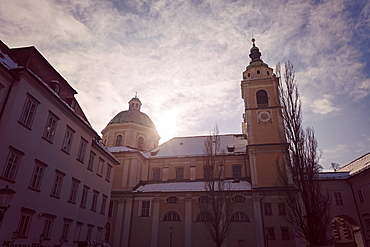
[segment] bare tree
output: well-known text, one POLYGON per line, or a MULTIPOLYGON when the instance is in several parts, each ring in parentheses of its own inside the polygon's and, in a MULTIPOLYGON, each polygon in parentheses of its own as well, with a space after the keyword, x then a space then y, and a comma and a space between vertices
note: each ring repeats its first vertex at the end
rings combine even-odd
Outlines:
POLYGON ((278 64, 276 69, 277 75, 280 79, 279 86, 281 113, 285 129, 285 136, 282 137, 284 142, 287 142, 287 149, 284 155, 284 165, 278 163, 278 181, 279 185, 291 189, 283 189, 282 198, 285 202, 288 208, 288 218, 295 226, 300 236, 305 239, 307 245, 316 246, 326 246, 328 242, 326 236, 326 226, 328 225, 330 217, 330 198, 328 193, 322 187, 319 181, 318 174, 321 168, 319 161, 321 154, 318 150, 318 145, 313 128, 303 128, 302 123, 302 117, 301 102, 295 78, 295 73, 292 63, 288 61, 284 67, 284 84, 280 75, 280 65, 278 64))
POLYGON ((225 163, 224 152, 220 146, 221 142, 217 125, 210 135, 204 140, 204 157, 203 161, 204 169, 204 187, 206 191, 206 195, 208 199, 199 202, 200 215, 202 215, 202 221, 206 227, 209 235, 216 247, 222 246, 230 232, 232 208, 231 198, 227 193, 228 186, 225 182, 224 167, 225 163))

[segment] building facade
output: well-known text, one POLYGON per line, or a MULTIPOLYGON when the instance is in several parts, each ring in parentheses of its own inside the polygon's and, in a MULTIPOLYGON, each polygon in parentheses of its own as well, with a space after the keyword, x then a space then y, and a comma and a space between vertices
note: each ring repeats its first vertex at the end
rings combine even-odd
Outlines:
MULTIPOLYGON (((113 185, 109 222, 110 227, 109 242, 111 246, 169 246, 209 246, 213 244, 204 222, 199 205, 205 202, 209 192, 205 188, 206 174, 204 146, 207 136, 179 137, 157 146, 159 139, 154 126, 148 117, 137 108, 133 109, 132 104, 141 101, 135 97, 129 103, 129 110, 117 114, 102 132, 104 142, 121 164, 116 170, 113 185)), ((281 159, 282 152, 285 144, 280 141, 283 133, 282 121, 279 114, 278 93, 278 80, 270 67, 262 61, 259 50, 254 43, 250 53, 251 61, 244 72, 241 86, 245 107, 242 133, 230 135, 219 135, 225 174, 226 193, 232 201, 231 231, 223 246, 271 246, 297 246, 294 230, 286 220, 286 207, 279 197, 279 188, 275 187, 277 174, 275 166, 277 159, 281 159)))
POLYGON ((89 243, 103 244, 113 176, 113 167, 120 164, 105 147, 99 136, 91 126, 74 96, 77 92, 67 82, 34 47, 9 49, 4 43, 0 43, 0 188, 8 188, 15 192, 13 198, 2 219, 0 230, 0 246, 85 246, 89 243))

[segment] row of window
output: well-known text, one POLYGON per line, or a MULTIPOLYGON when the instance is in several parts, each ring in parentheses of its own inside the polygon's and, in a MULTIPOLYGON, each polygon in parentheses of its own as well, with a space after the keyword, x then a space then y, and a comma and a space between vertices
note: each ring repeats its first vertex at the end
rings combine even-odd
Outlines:
MULTIPOLYGON (((35 117, 37 106, 41 103, 28 93, 27 96, 19 122, 23 125, 30 129, 31 129, 34 117, 35 117)), ((55 114, 49 111, 49 113, 42 137, 49 142, 53 144, 53 139, 55 135, 56 130, 59 119, 55 114)), ((71 127, 67 125, 61 148, 63 151, 69 154, 70 153, 73 140, 75 132, 71 127)), ((82 163, 84 163, 88 144, 87 140, 81 136, 76 159, 82 163)), ((97 170, 97 175, 102 176, 105 159, 99 158, 97 170)), ((88 166, 88 169, 92 171, 95 157, 95 153, 91 151, 90 154, 88 166)), ((106 177, 104 178, 108 181, 110 181, 110 175, 112 166, 108 164, 106 177)))
MULTIPOLYGON (((264 215, 271 216, 273 215, 273 208, 272 203, 264 203, 263 206, 264 211, 264 215)), ((287 215, 286 206, 284 203, 279 203, 277 204, 278 208, 278 214, 279 216, 283 216, 287 215)))
MULTIPOLYGON (((267 240, 276 240, 275 232, 275 228, 273 227, 266 227, 265 230, 265 236, 267 240)), ((281 240, 289 240, 291 239, 291 235, 288 227, 282 227, 280 228, 281 240)))
MULTIPOLYGON (((2 177, 8 180, 14 181, 19 165, 21 158, 24 154, 20 151, 10 146, 7 162, 2 173, 2 177)), ((36 191, 40 191, 44 176, 48 165, 36 159, 32 174, 30 179, 29 188, 36 191)), ((51 187, 50 196, 57 198, 60 198, 60 196, 63 184, 64 178, 66 174, 61 171, 56 169, 55 172, 53 183, 51 187)), ((76 178, 72 178, 70 192, 68 198, 68 202, 76 203, 78 190, 80 185, 80 181, 76 178)), ((83 186, 83 189, 80 206, 86 209, 86 203, 88 196, 90 188, 87 186, 83 186)), ((97 203, 100 192, 93 190, 93 197, 91 210, 96 212, 97 203)), ((108 196, 104 195, 102 197, 101 213, 105 215, 105 209, 108 196)))
MULTIPOLYGON (((231 200, 235 203, 242 203, 246 202, 246 198, 244 196, 240 195, 234 195, 231 200)), ((176 196, 170 196, 166 198, 166 203, 171 204, 175 204, 179 202, 181 200, 176 196)), ((199 202, 197 203, 210 203, 212 199, 208 196, 200 196, 197 201, 199 202)))
MULTIPOLYGON (((137 149, 142 150, 144 149, 144 138, 141 136, 139 136, 137 140, 137 149)), ((117 135, 116 139, 115 146, 119 147, 120 146, 124 146, 124 140, 122 136, 123 135, 117 135)))
MULTIPOLYGON (((233 165, 232 168, 232 177, 235 178, 242 178, 242 166, 240 165, 233 165)), ((178 180, 183 180, 184 178, 184 167, 176 167, 175 170, 175 179, 178 180)), ((152 173, 152 180, 159 181, 161 180, 161 168, 153 168, 152 173)), ((203 169, 204 178, 208 178, 213 177, 213 167, 209 166, 204 166, 203 169)))
MULTIPOLYGON (((344 205, 343 196, 342 198, 342 193, 339 191, 334 191, 333 193, 334 197, 335 205, 339 206, 343 206, 344 205)), ((361 189, 357 189, 357 196, 358 200, 361 204, 365 203, 365 200, 361 189)))
MULTIPOLYGON (((36 211, 31 209, 25 208, 22 207, 18 225, 16 232, 18 238, 24 238, 28 237, 29 230, 32 220, 34 214, 35 216, 36 211)), ((40 241, 50 240, 53 230, 53 226, 55 222, 57 217, 54 215, 43 213, 38 214, 44 218, 42 229, 40 233, 40 241)), ((64 217, 62 222, 62 230, 60 234, 60 242, 68 242, 70 238, 70 233, 73 220, 68 218, 64 217)), ((81 235, 81 231, 84 223, 80 222, 76 222, 76 226, 74 236, 75 241, 83 240, 83 237, 81 235)), ((92 241, 91 237, 94 229, 94 225, 87 224, 87 228, 85 240, 88 241, 92 241)), ((103 229, 102 227, 97 227, 97 232, 95 242, 101 242, 103 229)), ((106 229, 106 233, 109 232, 109 228, 108 231, 106 229)))
MULTIPOLYGON (((11 146, 10 145, 8 156, 4 168, 2 172, 1 177, 13 182, 15 181, 17 172, 20 165, 21 158, 25 155, 23 152, 11 146)), ((44 173, 48 165, 36 159, 36 160, 31 180, 30 184, 30 188, 37 190, 40 190, 41 185, 44 173)), ((101 157, 99 160, 97 170, 97 175, 102 176, 104 166, 105 162, 101 157)), ((89 160, 88 169, 92 171, 94 165, 95 153, 91 151, 89 160)), ((110 182, 111 176, 112 166, 108 163, 105 176, 106 181, 110 182)), ((53 195, 58 193, 58 187, 56 187, 53 195)), ((62 174, 64 173, 60 172, 62 174)))

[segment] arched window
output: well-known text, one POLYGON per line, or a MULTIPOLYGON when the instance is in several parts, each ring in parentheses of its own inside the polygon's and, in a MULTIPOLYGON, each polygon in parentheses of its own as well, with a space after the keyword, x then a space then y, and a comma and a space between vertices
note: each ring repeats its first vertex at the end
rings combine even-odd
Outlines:
POLYGON ((250 222, 249 216, 246 213, 242 212, 237 212, 233 214, 231 220, 233 222, 250 222))
POLYGON ((114 146, 122 146, 122 135, 118 135, 116 138, 116 145, 114 146))
POLYGON ((196 216, 196 220, 194 221, 199 222, 206 222, 211 221, 212 217, 210 213, 208 212, 201 212, 196 216))
POLYGON ((232 197, 232 202, 237 203, 243 203, 247 200, 246 199, 244 196, 240 195, 236 195, 232 197))
POLYGON ((179 202, 179 198, 175 196, 171 196, 167 198, 166 201, 168 204, 174 204, 179 202))
POLYGON ((242 172, 241 165, 234 165, 232 166, 233 178, 241 178, 242 176, 242 172))
POLYGON ((138 143, 137 147, 139 150, 143 150, 144 144, 144 138, 140 136, 138 139, 138 143))
POLYGON ((201 196, 198 198, 198 202, 201 203, 210 203, 211 202, 211 198, 208 196, 201 196))
POLYGON ((163 220, 164 221, 181 221, 179 214, 173 211, 169 211, 171 212, 168 212, 164 215, 163 220))
POLYGON ((268 106, 268 96, 266 91, 264 90, 259 90, 258 92, 257 90, 256 96, 257 100, 257 104, 258 108, 267 108, 268 106))

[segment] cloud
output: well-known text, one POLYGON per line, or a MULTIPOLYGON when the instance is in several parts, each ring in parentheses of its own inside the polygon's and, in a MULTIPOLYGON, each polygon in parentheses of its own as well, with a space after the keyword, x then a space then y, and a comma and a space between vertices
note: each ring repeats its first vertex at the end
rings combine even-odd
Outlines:
MULTIPOLYGON (((369 62, 363 47, 369 36, 369 2, 354 3, 345 1, 305 1, 285 0, 265 2, 261 1, 223 1, 205 0, 201 1, 139 0, 122 0, 101 1, 97 0, 35 1, 5 0, 0 11, 0 38, 11 47, 34 45, 69 82, 78 92, 77 98, 95 129, 100 132, 115 114, 128 108, 127 103, 137 92, 143 104, 142 110, 150 116, 155 123, 169 123, 168 129, 175 129, 174 135, 208 134, 208 127, 218 123, 221 133, 241 133, 241 115, 244 111, 240 91, 241 74, 249 62, 250 38, 254 35, 264 61, 272 67, 279 61, 291 60, 294 64, 305 111, 309 117, 330 119, 334 114, 346 117, 343 105, 364 101, 369 94, 369 79, 365 69, 369 62), (355 6, 360 10, 353 16, 351 12, 355 6)), ((368 113, 364 118, 369 119, 368 113)))

